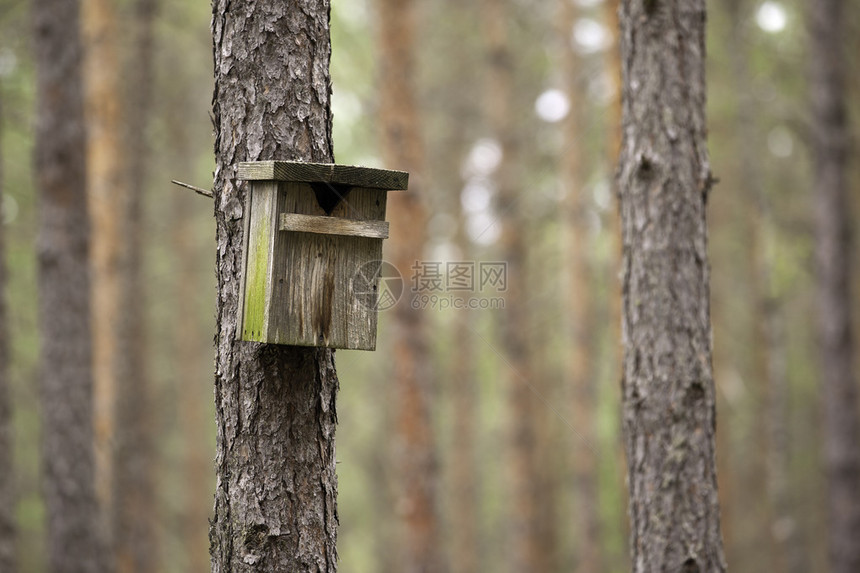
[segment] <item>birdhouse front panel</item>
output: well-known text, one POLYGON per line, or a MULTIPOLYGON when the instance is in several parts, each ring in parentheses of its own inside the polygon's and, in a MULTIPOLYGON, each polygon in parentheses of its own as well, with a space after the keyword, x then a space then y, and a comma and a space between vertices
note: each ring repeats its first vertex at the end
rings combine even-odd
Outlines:
POLYGON ((280 175, 301 181, 282 181, 270 179, 252 179, 246 198, 244 268, 239 337, 243 340, 279 344, 373 350, 376 344, 378 273, 382 252, 382 240, 388 236, 388 224, 384 221, 387 189, 373 186, 378 185, 405 189, 407 175, 401 172, 341 166, 280 162, 240 164, 239 179, 277 176, 276 168, 288 163, 289 171, 280 175))

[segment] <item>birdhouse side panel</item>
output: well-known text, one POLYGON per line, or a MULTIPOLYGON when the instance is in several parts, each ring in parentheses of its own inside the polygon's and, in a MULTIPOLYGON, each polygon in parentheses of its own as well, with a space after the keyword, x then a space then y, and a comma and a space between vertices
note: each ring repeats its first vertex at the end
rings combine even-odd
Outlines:
POLYGON ((248 221, 246 227, 244 272, 242 286, 242 303, 241 338, 248 341, 266 342, 271 289, 270 285, 273 259, 273 244, 278 231, 277 214, 277 203, 278 185, 272 182, 255 182, 251 186, 246 204, 246 214, 248 221))

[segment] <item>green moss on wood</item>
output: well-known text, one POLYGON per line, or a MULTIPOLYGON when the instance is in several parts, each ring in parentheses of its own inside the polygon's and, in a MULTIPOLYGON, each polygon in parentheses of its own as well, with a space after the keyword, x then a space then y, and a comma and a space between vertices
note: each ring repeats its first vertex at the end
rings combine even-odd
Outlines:
POLYGON ((256 226, 252 226, 248 254, 251 258, 246 266, 247 272, 245 289, 245 306, 243 330, 243 339, 262 341, 263 336, 268 278, 269 238, 269 226, 267 220, 260 220, 256 226))

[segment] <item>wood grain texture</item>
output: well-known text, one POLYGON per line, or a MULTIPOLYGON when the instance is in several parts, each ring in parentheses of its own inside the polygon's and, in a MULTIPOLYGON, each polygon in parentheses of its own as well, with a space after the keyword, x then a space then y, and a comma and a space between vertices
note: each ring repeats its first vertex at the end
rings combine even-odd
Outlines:
POLYGON ((320 182, 392 190, 405 190, 408 186, 408 173, 400 171, 344 165, 286 161, 259 161, 257 162, 242 162, 237 165, 237 178, 241 180, 272 180, 288 182, 320 182))
POLYGON ((384 239, 389 237, 389 224, 384 221, 361 221, 331 217, 319 217, 289 213, 281 213, 279 230, 284 231, 298 231, 311 233, 337 235, 384 239))

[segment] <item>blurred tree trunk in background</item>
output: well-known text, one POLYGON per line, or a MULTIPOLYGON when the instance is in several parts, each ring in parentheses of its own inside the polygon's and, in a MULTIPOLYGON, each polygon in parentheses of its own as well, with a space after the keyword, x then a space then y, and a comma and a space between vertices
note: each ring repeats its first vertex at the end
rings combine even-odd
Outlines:
POLYGON ((561 71, 570 109, 563 125, 561 182, 564 189, 563 222, 566 263, 563 267, 565 274, 565 323, 569 326, 566 341, 570 349, 565 355, 565 382, 571 393, 574 431, 569 455, 573 470, 575 495, 573 516, 576 571, 580 573, 596 573, 606 570, 603 564, 597 489, 598 471, 595 448, 593 414, 596 408, 595 385, 596 371, 591 359, 596 354, 595 323, 594 318, 596 303, 592 292, 593 274, 588 241, 587 215, 588 201, 582 164, 585 150, 579 143, 585 141, 581 113, 584 101, 583 64, 572 45, 571 34, 578 17, 576 4, 570 0, 561 0, 558 18, 561 49, 561 71))
POLYGON ((497 188, 496 211, 500 220, 502 257, 507 265, 507 287, 503 322, 501 327, 508 387, 509 418, 510 422, 508 442, 510 481, 510 505, 512 512, 509 517, 508 560, 511 571, 548 571, 550 556, 545 550, 539 508, 541 476, 537 455, 536 400, 528 336, 529 310, 526 305, 526 246, 524 204, 519 204, 518 191, 520 152, 513 114, 514 56, 508 34, 509 6, 505 0, 483 0, 484 27, 488 64, 487 111, 490 127, 502 150, 502 161, 494 178, 497 188))
MULTIPOLYGON (((451 573, 477 573, 483 570, 481 566, 480 491, 478 459, 478 433, 480 426, 479 378, 477 374, 474 313, 466 312, 459 315, 451 322, 453 344, 448 388, 450 393, 453 420, 451 430, 451 453, 450 464, 451 480, 449 504, 450 515, 451 573)), ((451 167, 447 173, 433 171, 441 186, 445 180, 453 192, 447 198, 452 213, 456 214, 456 229, 453 241, 461 261, 474 261, 474 253, 467 229, 467 215, 463 210, 460 195, 463 182, 460 171, 452 168, 462 162, 465 152, 465 126, 470 119, 469 114, 463 113, 458 101, 451 112, 457 125, 461 126, 447 143, 441 157, 445 158, 444 163, 451 167)), ((461 67, 459 75, 470 71, 461 67)), ((464 298, 475 294, 466 291, 464 298)), ((458 90, 457 95, 469 93, 458 90)))
POLYGON ((110 570, 100 537, 101 528, 95 491, 93 411, 92 344, 90 325, 89 232, 86 186, 86 148, 81 61, 82 48, 79 33, 79 3, 75 0, 37 0, 33 3, 35 60, 37 72, 37 108, 35 162, 36 180, 40 195, 40 214, 38 247, 39 323, 41 335, 41 356, 40 360, 44 495, 46 509, 49 562, 52 573, 103 573, 110 570))
POLYGON ((129 92, 114 95, 128 97, 127 129, 117 135, 124 138, 128 168, 126 186, 118 189, 127 191, 129 196, 121 203, 125 254, 119 270, 120 304, 121 313, 117 316, 116 365, 116 420, 122 421, 115 429, 116 446, 114 450, 114 541, 119 573, 154 573, 157 561, 154 473, 153 422, 151 412, 152 394, 148 363, 149 346, 146 334, 146 315, 147 295, 143 278, 144 222, 142 204, 149 180, 150 150, 148 138, 154 80, 153 59, 153 37, 156 12, 156 0, 135 0, 132 11, 131 32, 131 58, 127 67, 133 71, 129 79, 129 92))
POLYGON ((116 409, 120 369, 120 345, 122 316, 126 311, 122 305, 122 275, 126 261, 125 211, 128 194, 128 177, 122 127, 124 111, 120 95, 117 26, 114 3, 109 0, 82 0, 81 7, 83 21, 85 106, 87 126, 87 189, 91 228, 91 307, 93 343, 94 407, 96 439, 96 487, 110 559, 116 558, 115 537, 124 535, 117 531, 115 499, 126 497, 124 485, 115 481, 117 444, 116 409))
MULTIPOLYGON (((622 237, 618 187, 618 180, 614 175, 619 159, 622 135, 622 59, 620 40, 620 0, 606 0, 604 4, 604 15, 612 41, 607 53, 607 66, 612 94, 608 118, 608 133, 607 147, 609 164, 607 170, 610 176, 611 201, 606 216, 608 220, 606 226, 611 246, 611 253, 604 272, 608 274, 607 281, 610 286, 609 297, 609 330, 613 366, 607 379, 617 382, 623 377, 622 308, 622 290, 618 272, 622 267, 622 237)), ((617 460, 617 467, 616 479, 610 487, 610 491, 621 491, 623 498, 623 513, 628 514, 628 499, 626 495, 626 467, 624 461, 624 444, 619 435, 614 452, 617 460)), ((624 527, 620 530, 624 548, 629 546, 630 527, 628 522, 624 519, 624 527)), ((614 560, 606 566, 629 568, 629 557, 625 550, 619 563, 614 560)), ((613 399, 616 404, 621 402, 620 384, 613 386, 613 399)))
POLYGON ((639 2, 623 0, 620 16, 623 60, 623 138, 619 175, 624 253, 624 342, 623 415, 629 474, 633 572, 660 571, 722 572, 726 568, 720 535, 715 458, 715 391, 712 373, 706 211, 706 201, 711 182, 706 143, 705 102, 705 2, 639 2))
POLYGON ((2 139, 3 135, 3 102, 2 85, 0 85, 0 469, 0 524, 0 571, 16 572, 16 513, 15 476, 12 449, 12 425, 9 376, 9 336, 6 297, 7 280, 6 271, 5 211, 3 207, 4 193, 4 180, 2 139))
POLYGON ((860 424, 858 420, 853 338, 851 278, 852 260, 852 225, 848 191, 848 162, 850 155, 850 129, 846 100, 845 19, 848 14, 844 0, 822 0, 809 4, 810 60, 811 66, 810 85, 813 122, 814 197, 815 203, 817 293, 825 465, 828 482, 829 534, 830 560, 833 573, 860 572, 860 424))
MULTIPOLYGON (((480 571, 479 518, 479 499, 478 470, 476 458, 476 438, 479 409, 473 328, 457 319, 452 335, 454 342, 451 370, 451 385, 453 408, 453 436, 451 465, 452 479, 451 489, 452 513, 450 521, 453 531, 451 536, 452 550, 452 573, 476 573, 480 571)), ((471 260, 467 255, 471 250, 462 215, 458 222, 456 245, 461 250, 461 260, 471 260)))
POLYGON ((286 3, 274 0, 260 0, 252 5, 221 0, 214 0, 212 28, 215 63, 214 115, 216 138, 215 204, 218 278, 216 357, 217 486, 210 535, 213 573, 225 573, 253 568, 257 572, 330 573, 337 570, 337 488, 335 466, 336 393, 338 386, 332 349, 294 347, 243 342, 236 339, 243 238, 242 218, 245 188, 234 181, 234 167, 238 162, 263 159, 332 162, 329 60, 331 52, 328 0, 303 0, 286 3))
POLYGON ((736 96, 735 137, 740 193, 748 207, 743 218, 745 239, 749 247, 746 251, 747 277, 750 286, 748 299, 751 331, 751 345, 750 394, 744 405, 753 413, 749 416, 752 422, 746 432, 752 436, 752 459, 741 465, 739 480, 747 486, 738 490, 738 500, 746 510, 741 524, 743 545, 750 548, 746 562, 755 564, 757 569, 773 569, 774 573, 785 571, 781 557, 777 555, 771 534, 772 512, 767 493, 767 475, 768 445, 766 398, 769 380, 768 363, 772 350, 765 325, 767 319, 769 287, 769 258, 764 248, 766 197, 756 151, 761 148, 757 139, 759 132, 754 121, 756 112, 752 98, 752 78, 748 68, 747 38, 745 22, 746 15, 742 0, 726 0, 725 5, 729 18, 731 41, 728 46, 732 72, 732 93, 736 96))
MULTIPOLYGON (((394 355, 393 374, 398 394, 394 451, 394 462, 397 469, 396 506, 403 536, 400 570, 406 573, 434 573, 446 570, 442 548, 439 521, 437 454, 433 426, 432 373, 426 324, 427 309, 413 309, 407 295, 395 308, 394 355)), ((392 241, 386 245, 392 262, 402 274, 408 292, 412 267, 423 258, 427 223, 424 149, 415 90, 416 2, 412 0, 378 0, 380 92, 379 113, 382 155, 388 167, 410 172, 409 190, 390 194, 388 204, 392 241)))
MULTIPOLYGON (((178 191, 172 199, 170 228, 177 261, 175 281, 177 308, 183 309, 184 317, 177 326, 175 334, 172 361, 179 399, 179 422, 185 449, 182 464, 184 487, 181 534, 189 571, 206 571, 208 563, 207 522, 211 509, 211 498, 200 491, 201 485, 211 483, 211 460, 206 444, 210 443, 206 431, 210 426, 203 397, 211 394, 210 382, 200 368, 200 341, 208 336, 188 303, 200 295, 198 270, 187 262, 199 259, 199 250, 194 247, 194 229, 189 223, 193 218, 192 210, 199 206, 200 198, 178 191), (201 388, 204 383, 208 390, 201 388)), ((191 156, 187 131, 181 122, 191 111, 184 100, 180 99, 167 109, 169 136, 174 146, 174 156, 171 161, 171 169, 180 172, 189 166, 191 156)))
MULTIPOLYGON (((211 273, 201 274, 201 267, 208 267, 214 228, 209 224, 203 234, 199 223, 207 208, 206 199, 192 193, 177 189, 165 200, 158 197, 151 207, 151 221, 164 220, 171 257, 169 288, 171 293, 167 321, 167 353, 168 373, 165 388, 157 390, 151 415, 158 423, 158 482, 175 484, 176 498, 162 496, 166 501, 160 518, 171 527, 161 526, 159 533, 160 562, 170 562, 172 547, 178 549, 180 558, 189 572, 209 570, 209 520, 212 510, 211 488, 216 484, 212 474, 214 415, 211 405, 212 395, 211 367, 213 352, 211 328, 215 324, 201 320, 201 316, 211 315, 206 294, 201 305, 201 293, 214 292, 215 285, 209 280, 211 273), (168 445, 172 436, 171 418, 179 435, 181 447, 173 451, 168 445)), ((177 48, 174 37, 159 36, 153 54, 168 54, 168 60, 158 59, 157 76, 171 79, 169 88, 158 91, 154 102, 153 119, 163 121, 165 140, 170 146, 167 154, 161 145, 151 148, 155 155, 161 154, 163 171, 182 181, 193 181, 198 175, 200 144, 211 127, 205 122, 187 123, 198 112, 206 82, 193 62, 169 57, 177 48), (172 80, 179 77, 184 79, 182 83, 172 80)), ((184 12, 175 4, 156 0, 157 20, 175 19, 184 12)), ((149 346, 156 347, 160 341, 153 335, 149 346)), ((158 257, 153 255, 151 265, 157 264, 158 257)))
MULTIPOLYGON (((451 573, 477 573, 484 570, 481 565, 481 548, 480 510, 481 504, 478 459, 478 433, 480 426, 479 379, 477 371, 473 313, 464 313, 452 320, 453 357, 451 358, 449 384, 452 413, 450 473, 451 479, 449 504, 450 512, 451 573)), ((452 169, 447 173, 433 173, 440 179, 448 179, 453 193, 448 198, 452 214, 456 214, 456 228, 453 245, 459 250, 459 261, 474 261, 474 253, 467 229, 467 217, 460 198, 463 181, 459 170, 452 169)), ((442 154, 446 164, 452 167, 461 162, 465 152, 464 129, 459 129, 442 154)), ((455 104, 453 114, 458 125, 465 126, 470 118, 455 104)), ((457 90, 459 95, 469 93, 457 90)), ((465 293, 466 298, 474 293, 465 293)))
POLYGON ((748 6, 741 0, 728 0, 726 4, 731 27, 729 54, 732 65, 733 91, 737 99, 735 143, 742 193, 749 208, 745 219, 749 241, 747 250, 753 327, 753 363, 752 418, 758 422, 751 428, 757 448, 753 463, 744 464, 753 487, 741 490, 748 495, 741 504, 749 511, 762 502, 768 502, 758 510, 764 519, 763 526, 753 524, 754 538, 747 541, 754 549, 755 558, 748 560, 761 570, 795 573, 806 571, 791 514, 792 509, 788 495, 788 384, 785 360, 784 337, 782 333, 781 303, 775 292, 773 273, 774 218, 762 177, 762 170, 757 158, 757 150, 765 148, 755 121, 759 113, 753 95, 753 78, 748 65, 751 56, 747 31, 748 6))

